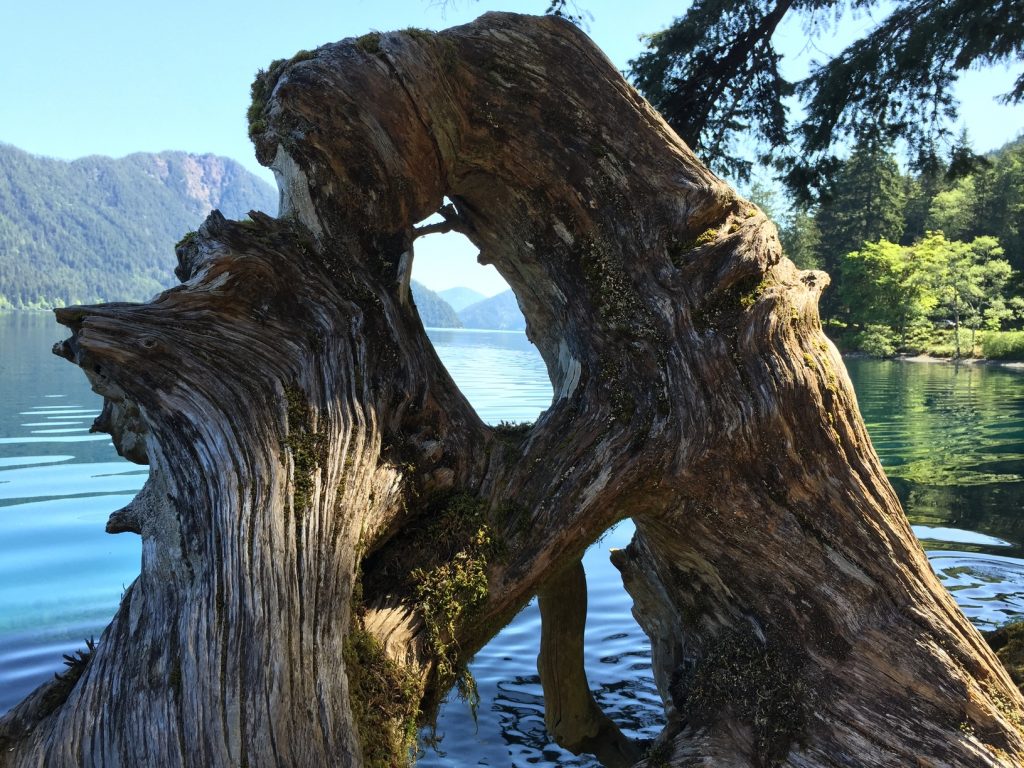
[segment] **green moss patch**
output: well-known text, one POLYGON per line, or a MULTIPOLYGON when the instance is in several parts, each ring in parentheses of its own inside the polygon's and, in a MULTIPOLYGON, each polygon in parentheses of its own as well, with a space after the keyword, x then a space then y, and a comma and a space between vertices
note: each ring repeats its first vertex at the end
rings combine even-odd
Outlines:
POLYGON ((663 341, 654 316, 638 295, 634 284, 621 262, 621 255, 604 243, 588 238, 579 244, 578 255, 583 277, 600 319, 610 330, 625 331, 628 335, 646 339, 663 341))
POLYGON ((671 743, 667 742, 662 742, 650 745, 641 759, 647 761, 647 768, 669 768, 669 763, 672 753, 671 743))
POLYGON ((708 228, 694 238, 674 241, 670 249, 670 256, 673 263, 677 268, 681 268, 692 252, 701 247, 713 243, 718 237, 719 233, 717 229, 713 228, 708 228))
POLYGON ((431 40, 435 35, 435 33, 428 29, 415 27, 407 27, 402 31, 411 38, 418 41, 431 40))
POLYGON ((510 443, 519 443, 523 441, 533 427, 535 422, 516 422, 500 421, 493 429, 495 436, 510 443))
POLYGON ((804 655, 777 639, 760 640, 751 629, 733 629, 722 632, 692 670, 678 669, 669 688, 677 709, 696 724, 712 724, 718 720, 731 717, 749 722, 753 728, 757 758, 761 766, 774 766, 784 761, 793 743, 804 731, 807 716, 806 693, 801 677, 804 655))
POLYGON ((765 292, 769 285, 768 279, 763 279, 747 291, 739 293, 739 304, 745 310, 749 310, 765 292))
POLYGON ((416 676, 388 657, 376 639, 362 628, 360 620, 356 616, 344 645, 344 657, 349 685, 350 704, 359 733, 363 754, 363 765, 369 768, 395 768, 412 764, 414 760, 421 690, 416 676))
POLYGON ((739 321, 740 316, 752 307, 769 286, 760 274, 743 278, 728 288, 711 293, 694 314, 694 323, 697 329, 703 332, 710 329, 725 330, 734 330, 739 321))
POLYGON ((291 453, 294 466, 293 493, 293 508, 297 514, 308 507, 314 486, 314 473, 325 464, 326 456, 326 441, 323 434, 312 430, 312 412, 306 395, 298 386, 290 385, 285 388, 287 415, 287 430, 283 448, 287 448, 291 453))
POLYGON ((71 654, 63 654, 63 662, 67 669, 62 673, 56 673, 50 687, 46 690, 40 709, 43 716, 47 716, 62 706, 85 672, 92 659, 98 643, 91 637, 86 640, 86 648, 77 650, 71 654))
POLYGON ((472 680, 460 667, 457 637, 459 630, 486 602, 489 592, 487 569, 489 560, 497 551, 492 530, 485 517, 483 502, 467 494, 456 494, 450 498, 441 515, 437 516, 429 527, 429 539, 439 543, 438 552, 447 550, 451 553, 428 566, 414 569, 410 573, 414 594, 423 614, 428 644, 435 659, 438 688, 445 689, 457 681, 462 695, 472 702, 475 698, 475 687, 472 680))
POLYGON ((253 138, 266 130, 267 125, 263 115, 264 110, 271 95, 285 69, 289 66, 296 63, 314 58, 316 52, 301 50, 289 59, 279 59, 272 61, 268 68, 259 70, 251 86, 251 103, 247 111, 247 116, 249 128, 249 137, 253 138))
POLYGON ((1007 670, 1013 682, 1024 694, 1024 622, 1015 622, 983 634, 990 647, 995 651, 999 659, 1007 670))
POLYGON ((473 682, 464 667, 457 638, 478 618, 489 594, 488 571, 492 562, 503 556, 505 549, 491 524, 486 501, 464 491, 441 495, 421 502, 419 514, 404 524, 400 533, 375 551, 371 550, 362 561, 362 587, 369 600, 376 595, 387 594, 417 605, 424 619, 425 650, 435 663, 428 696, 441 696, 457 681, 462 694, 472 703, 474 698, 473 682))
POLYGON ((381 50, 380 44, 381 38, 381 34, 376 32, 372 32, 356 38, 356 46, 361 50, 370 54, 378 54, 381 50))
POLYGON ((175 250, 190 246, 197 240, 199 234, 195 231, 189 231, 175 244, 175 250))

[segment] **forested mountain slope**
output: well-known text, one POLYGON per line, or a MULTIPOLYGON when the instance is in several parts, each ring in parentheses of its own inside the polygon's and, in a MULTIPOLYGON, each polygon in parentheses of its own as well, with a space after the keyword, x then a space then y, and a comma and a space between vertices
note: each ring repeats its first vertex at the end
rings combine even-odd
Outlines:
POLYGON ((465 327, 470 328, 501 330, 524 330, 526 326, 525 319, 512 290, 508 290, 501 293, 471 305, 462 310, 457 314, 465 327))
POLYGON ((242 218, 251 208, 276 214, 277 192, 234 160, 210 155, 193 155, 182 152, 140 153, 116 159, 96 155, 69 162, 36 156, 0 143, 0 308, 43 308, 57 305, 122 300, 143 300, 174 282, 174 242, 199 225, 212 208, 220 209, 227 217, 242 218))
POLYGON ((413 279, 411 286, 414 301, 424 327, 443 328, 461 328, 462 324, 455 310, 440 294, 429 289, 413 279))

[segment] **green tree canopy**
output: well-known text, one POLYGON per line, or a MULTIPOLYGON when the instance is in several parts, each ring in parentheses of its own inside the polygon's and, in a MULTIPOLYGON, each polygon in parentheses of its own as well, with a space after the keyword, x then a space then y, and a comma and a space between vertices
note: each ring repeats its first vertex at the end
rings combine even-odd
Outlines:
POLYGON ((995 238, 988 236, 979 237, 969 242, 947 240, 942 232, 930 232, 915 248, 928 268, 940 310, 945 310, 954 324, 956 353, 959 358, 961 351, 960 329, 963 325, 974 331, 982 327, 998 329, 1001 322, 1012 315, 1013 311, 1007 304, 1005 290, 1012 273, 1011 265, 1001 258, 1004 252, 995 238))
MULTIPOLYGON (((827 181, 838 167, 837 146, 844 144, 885 146, 900 138, 907 142, 918 170, 935 164, 940 146, 948 142, 959 107, 951 89, 960 72, 969 68, 1020 59, 1024 53, 1024 0, 852 0, 697 0, 664 30, 647 37, 647 50, 630 63, 630 72, 639 89, 662 112, 681 136, 718 170, 745 180, 753 161, 741 147, 752 138, 782 173, 789 189, 804 202, 827 193, 827 181), (785 17, 797 15, 811 40, 829 32, 845 13, 889 12, 875 28, 830 59, 813 65, 807 78, 794 82, 784 77, 774 36, 785 17), (790 111, 796 104, 801 118, 792 121, 790 111)), ((1003 99, 1015 103, 1024 100, 1024 75, 1003 99)), ((552 0, 549 10, 565 15, 567 0, 552 0)))
POLYGON ((892 346, 906 346, 911 330, 934 321, 951 323, 954 333, 955 355, 961 356, 961 327, 974 331, 981 328, 998 329, 1001 323, 1017 313, 1017 302, 1007 299, 1007 289, 1012 273, 1011 265, 1002 258, 1003 250, 994 237, 977 237, 969 242, 949 239, 940 231, 935 231, 908 247, 883 239, 846 254, 841 263, 840 295, 844 304, 861 326, 887 329, 892 346))
MULTIPOLYGON (((857 147, 849 159, 839 164, 829 187, 829 197, 818 208, 815 218, 817 230, 817 263, 830 274, 841 277, 841 263, 845 254, 860 249, 864 244, 881 240, 899 241, 905 225, 903 213, 905 183, 895 159, 890 153, 873 148, 857 147)), ((825 315, 836 316, 843 309, 840 291, 830 291, 822 297, 822 310, 825 315)), ((848 307, 842 314, 850 314, 848 307)))
POLYGON ((933 265, 926 263, 916 248, 902 246, 884 239, 874 243, 865 243, 861 249, 847 254, 842 263, 842 281, 840 285, 843 302, 863 325, 888 326, 904 344, 911 326, 927 317, 939 302, 928 274, 933 265))
POLYGON ((929 207, 927 221, 930 229, 939 230, 954 238, 961 238, 969 234, 974 227, 975 210, 977 203, 976 185, 974 176, 967 176, 958 180, 956 184, 950 188, 937 193, 932 199, 929 207))

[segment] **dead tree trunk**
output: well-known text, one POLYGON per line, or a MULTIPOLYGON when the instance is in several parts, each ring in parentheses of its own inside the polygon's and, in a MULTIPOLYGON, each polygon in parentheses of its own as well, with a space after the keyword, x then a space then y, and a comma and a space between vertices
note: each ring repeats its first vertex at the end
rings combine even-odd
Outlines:
MULTIPOLYGON (((82 307, 57 312, 73 334, 57 351, 82 367, 108 404, 99 423, 126 453, 149 462, 150 480, 133 504, 111 517, 110 530, 142 533, 143 568, 77 682, 44 686, 3 719, 4 761, 20 765, 160 766, 387 765, 402 760, 413 718, 452 683, 462 663, 531 596, 558 578, 611 523, 633 517, 638 535, 615 559, 654 647, 654 668, 669 722, 648 766, 1017 766, 1024 758, 1021 695, 932 573, 871 448, 840 356, 821 332, 816 305, 827 276, 798 270, 782 256, 774 225, 703 166, 580 31, 558 19, 491 14, 440 34, 411 31, 346 40, 274 65, 253 86, 252 132, 259 159, 276 170, 282 190, 282 218, 230 222, 215 214, 178 248, 182 284, 147 304, 82 307), (481 423, 440 364, 422 330, 408 291, 416 223, 439 209, 512 284, 555 388, 554 403, 529 431, 492 430, 481 423)), ((545 675, 552 702, 587 701, 557 686, 574 675, 545 675)), ((553 642, 571 644, 579 637, 544 629, 553 642)))

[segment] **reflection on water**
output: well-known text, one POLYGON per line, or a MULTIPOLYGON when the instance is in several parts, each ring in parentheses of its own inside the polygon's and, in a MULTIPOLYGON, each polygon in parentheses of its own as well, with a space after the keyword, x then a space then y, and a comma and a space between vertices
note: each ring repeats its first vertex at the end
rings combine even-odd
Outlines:
MULTIPOLYGON (((60 668, 61 655, 83 645, 83 638, 100 632, 114 612, 121 590, 137 575, 140 539, 132 535, 110 536, 102 532, 108 513, 126 504, 145 479, 145 470, 119 460, 106 436, 87 433, 100 404, 77 369, 48 354, 49 345, 63 334, 48 315, 0 315, 0 350, 7 365, 0 373, 0 713, 60 668)), ((1024 613, 1024 374, 999 368, 850 360, 848 364, 872 439, 939 576, 974 622, 985 627, 1024 613)), ((438 749, 423 744, 421 766, 597 766, 590 758, 569 755, 551 742, 543 726, 543 704, 535 663, 539 639, 539 612, 532 602, 477 655, 471 665, 482 696, 475 723, 467 705, 453 698, 442 707, 437 723, 438 749)), ((608 549, 627 545, 633 526, 624 522, 585 555, 590 607, 586 632, 587 669, 595 695, 606 711, 634 738, 651 739, 660 730, 662 711, 651 673, 649 641, 630 616, 631 603, 608 559, 608 549)), ((551 393, 544 365, 523 334, 442 330, 429 332, 441 357, 482 418, 487 422, 532 420, 549 404, 551 393)))
POLYGON ((1020 615, 1024 610, 1024 561, 1014 558, 960 551, 933 551, 928 554, 933 568, 964 611, 977 626, 997 626, 1020 615))
POLYGON ((1012 543, 990 536, 971 531, 967 531, 955 528, 929 526, 925 525, 913 525, 912 530, 918 539, 926 542, 930 541, 939 544, 952 543, 991 547, 1013 547, 1012 543))
MULTIPOLYGON (((1021 513, 1024 454, 1024 373, 994 367, 931 365, 885 361, 850 360, 848 365, 872 439, 937 573, 972 620, 981 627, 999 624, 1020 614, 1024 598, 1024 517, 1021 513)), ((471 666, 480 686, 482 702, 475 727, 468 706, 453 699, 442 710, 438 725, 441 755, 425 746, 422 766, 501 765, 598 766, 591 758, 572 756, 551 742, 543 726, 543 703, 535 666, 539 628, 538 611, 533 603, 478 654, 471 666)), ((632 605, 607 557, 607 548, 627 545, 633 528, 625 522, 588 552, 584 562, 588 576, 587 671, 601 705, 634 738, 653 738, 661 727, 661 704, 651 676, 649 642, 628 614, 632 605)), ((472 374, 485 385, 489 379, 473 366, 474 356, 459 345, 460 332, 447 332, 447 348, 438 346, 441 357, 474 404, 478 402, 467 382, 472 374)), ((506 365, 500 379, 508 397, 515 397, 516 382, 535 373, 547 380, 538 359, 531 370, 506 365)), ((488 414, 484 419, 510 418, 488 414)), ((530 413, 515 418, 533 419, 530 413)))
MULTIPOLYGON (((591 757, 576 757, 552 742, 545 728, 542 691, 536 669, 540 628, 539 610, 534 600, 477 655, 470 665, 481 695, 475 718, 468 704, 452 695, 441 708, 434 733, 423 734, 419 766, 518 765, 599 766, 591 757), (435 746, 426 746, 431 736, 439 740, 435 746)), ((633 532, 632 524, 624 522, 587 551, 584 562, 588 583, 588 614, 585 635, 585 661, 595 698, 628 735, 642 739, 652 739, 663 726, 661 702, 652 678, 649 641, 631 615, 631 603, 608 556, 609 549, 628 545, 633 532)), ((532 421, 550 404, 552 392, 545 367, 535 348, 522 333, 436 330, 427 331, 444 364, 485 422, 532 421)))
POLYGON ((907 363, 855 359, 846 361, 873 444, 938 575, 973 622, 980 627, 992 627, 1021 616, 1024 597, 1024 497, 1024 372, 996 366, 907 363))
MULTIPOLYGON (((474 765, 505 766, 511 765, 582 766, 597 768, 601 765, 588 756, 575 757, 552 742, 545 728, 542 692, 536 668, 540 631, 540 614, 534 600, 477 655, 469 667, 479 686, 480 700, 475 723, 469 706, 452 695, 440 711, 436 731, 441 740, 436 750, 426 745, 426 733, 421 746, 422 755, 417 765, 437 768, 474 765)), ((588 585, 588 613, 585 634, 585 665, 596 700, 629 737, 653 740, 664 724, 661 702, 653 681, 649 640, 631 616, 631 601, 621 586, 621 578, 607 556, 610 549, 625 547, 634 533, 632 523, 625 522, 611 531, 583 556, 588 585)))

